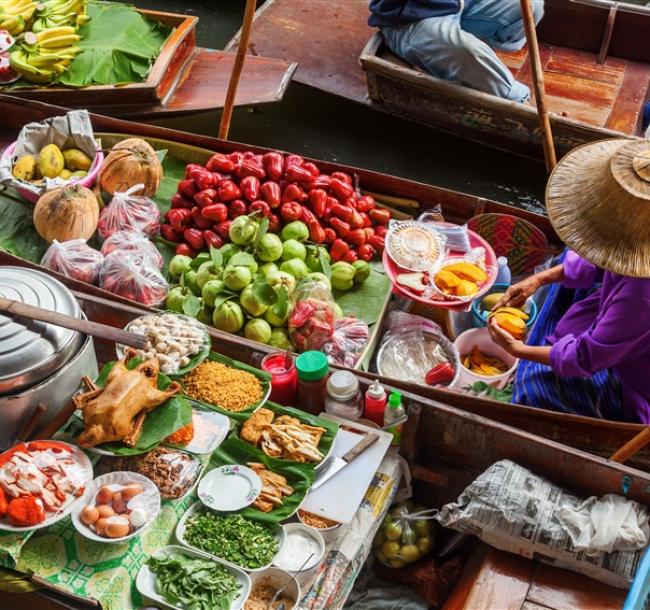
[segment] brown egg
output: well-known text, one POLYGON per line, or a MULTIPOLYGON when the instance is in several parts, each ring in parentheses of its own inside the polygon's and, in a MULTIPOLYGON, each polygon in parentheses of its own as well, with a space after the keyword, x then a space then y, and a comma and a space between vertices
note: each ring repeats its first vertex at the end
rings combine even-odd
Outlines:
POLYGON ((118 522, 114 521, 107 524, 105 530, 105 535, 109 538, 120 538, 125 536, 129 534, 129 527, 128 523, 118 522))
POLYGON ((117 492, 113 497, 112 506, 116 514, 121 514, 127 511, 127 503, 123 497, 121 492, 117 492))
POLYGON ((113 498, 114 494, 110 487, 106 486, 102 486, 97 493, 95 500, 96 504, 99 505, 110 504, 113 498))
POLYGON ((89 505, 89 506, 84 507, 80 514, 80 518, 83 523, 87 525, 90 525, 96 522, 99 518, 99 512, 96 506, 89 505))
POLYGON ((98 514, 100 519, 105 518, 112 517, 115 513, 114 509, 109 505, 99 505, 98 507, 97 505, 98 514))
POLYGON ((100 518, 95 522, 94 527, 97 534, 102 536, 105 535, 105 530, 106 526, 108 523, 108 518, 100 518))
POLYGON ((138 483, 131 483, 123 488, 121 492, 122 499, 127 503, 134 497, 144 492, 143 486, 138 483))

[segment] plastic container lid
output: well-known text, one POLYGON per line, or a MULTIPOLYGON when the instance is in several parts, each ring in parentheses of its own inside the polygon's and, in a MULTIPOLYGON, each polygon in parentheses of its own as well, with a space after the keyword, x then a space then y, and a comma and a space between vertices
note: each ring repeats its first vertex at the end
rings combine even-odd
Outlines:
POLYGON ((353 398, 357 393, 359 389, 359 383, 356 377, 350 371, 335 371, 328 380, 327 387, 328 393, 332 398, 344 401, 353 398))
POLYGON ((395 409, 399 408, 402 404, 401 399, 401 394, 396 391, 392 391, 388 399, 388 404, 391 409, 395 409))
POLYGON ((376 400, 386 399, 386 393, 384 389, 381 385, 378 380, 375 380, 371 386, 367 389, 366 396, 376 400))
POLYGON ((329 370, 329 365, 326 355, 319 351, 308 351, 299 355, 295 363, 299 379, 306 381, 317 381, 325 377, 329 370))

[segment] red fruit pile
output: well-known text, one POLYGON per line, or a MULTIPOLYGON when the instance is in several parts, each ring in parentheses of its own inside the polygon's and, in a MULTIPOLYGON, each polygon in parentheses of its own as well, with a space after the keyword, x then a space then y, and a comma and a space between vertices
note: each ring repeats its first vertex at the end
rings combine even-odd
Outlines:
POLYGON ((279 232, 284 225, 297 220, 304 222, 309 228, 311 242, 328 245, 332 261, 342 260, 351 263, 358 259, 369 261, 382 254, 390 214, 388 210, 377 208, 374 199, 369 196, 360 196, 350 175, 342 172, 323 174, 317 166, 297 155, 285 155, 275 152, 259 154, 248 151, 228 154, 215 153, 204 166, 190 163, 186 168, 185 179, 179 183, 177 192, 171 200, 171 209, 165 216, 161 231, 163 237, 178 244, 176 253, 192 256, 212 246, 218 248, 229 240, 228 233, 231 221, 238 216, 256 212, 269 219, 269 232, 279 232))

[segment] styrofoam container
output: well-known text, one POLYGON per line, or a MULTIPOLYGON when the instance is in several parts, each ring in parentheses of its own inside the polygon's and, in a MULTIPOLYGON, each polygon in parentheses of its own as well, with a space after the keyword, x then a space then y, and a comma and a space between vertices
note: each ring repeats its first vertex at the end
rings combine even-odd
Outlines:
POLYGON ((460 355, 460 375, 453 387, 462 387, 466 385, 472 385, 479 380, 499 389, 504 389, 517 367, 519 360, 492 341, 488 329, 484 327, 469 329, 458 336, 454 343, 460 355), (475 373, 467 369, 462 363, 465 356, 470 353, 475 344, 485 356, 493 356, 502 360, 508 367, 507 371, 499 375, 488 376, 475 373))
POLYGON ((286 586, 283 592, 288 597, 296 601, 292 606, 285 607, 285 610, 296 610, 301 597, 301 590, 298 583, 288 572, 276 567, 269 567, 264 570, 249 574, 251 581, 251 593, 259 585, 267 585, 277 590, 279 590, 286 586))

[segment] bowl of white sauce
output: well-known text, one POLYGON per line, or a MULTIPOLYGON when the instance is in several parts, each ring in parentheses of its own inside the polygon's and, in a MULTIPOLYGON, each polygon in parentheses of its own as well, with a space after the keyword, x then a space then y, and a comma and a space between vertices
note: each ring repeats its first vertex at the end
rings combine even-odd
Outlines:
POLYGON ((292 574, 301 574, 314 569, 322 562, 325 552, 325 543, 321 534, 312 528, 300 523, 290 523, 283 526, 286 538, 285 542, 274 559, 273 565, 292 574))

